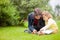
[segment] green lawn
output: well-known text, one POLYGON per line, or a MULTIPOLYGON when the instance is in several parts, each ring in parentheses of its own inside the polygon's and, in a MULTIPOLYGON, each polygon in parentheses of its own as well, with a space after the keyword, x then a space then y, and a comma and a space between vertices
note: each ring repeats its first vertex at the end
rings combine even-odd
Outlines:
POLYGON ((32 34, 24 33, 24 30, 27 28, 22 27, 14 26, 16 27, 10 26, 12 27, 6 27, 0 28, 0 40, 60 40, 60 21, 57 22, 57 23, 59 27, 59 32, 57 34, 45 35, 37 36, 39 35, 32 34))

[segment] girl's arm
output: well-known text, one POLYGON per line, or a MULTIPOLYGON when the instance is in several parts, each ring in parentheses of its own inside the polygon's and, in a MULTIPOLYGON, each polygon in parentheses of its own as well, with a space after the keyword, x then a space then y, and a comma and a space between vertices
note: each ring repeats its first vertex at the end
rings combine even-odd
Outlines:
POLYGON ((48 24, 42 28, 41 27, 40 31, 48 29, 50 26, 51 25, 54 23, 54 20, 49 19, 48 22, 48 24))

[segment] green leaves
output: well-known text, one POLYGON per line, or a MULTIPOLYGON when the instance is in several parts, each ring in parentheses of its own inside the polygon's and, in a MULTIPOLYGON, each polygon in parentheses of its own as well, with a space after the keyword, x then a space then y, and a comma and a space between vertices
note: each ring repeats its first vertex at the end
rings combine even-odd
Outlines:
POLYGON ((0 23, 1 27, 2 26, 6 24, 7 25, 18 25, 18 21, 20 21, 18 19, 19 15, 18 11, 17 11, 15 6, 11 3, 10 4, 10 0, 0 0, 1 4, 0 2, 0 20, 1 18, 0 23))
POLYGON ((5 6, 10 4, 10 0, 0 0, 0 6, 5 5, 5 6))

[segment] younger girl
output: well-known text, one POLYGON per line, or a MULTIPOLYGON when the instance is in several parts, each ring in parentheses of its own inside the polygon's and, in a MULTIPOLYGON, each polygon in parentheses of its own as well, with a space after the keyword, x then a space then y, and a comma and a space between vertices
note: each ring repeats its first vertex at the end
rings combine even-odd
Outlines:
POLYGON ((44 27, 40 29, 40 33, 42 34, 46 34, 57 33, 58 32, 58 28, 56 22, 52 19, 52 15, 47 11, 43 11, 45 12, 42 12, 43 16, 43 18, 45 21, 45 26, 44 27))

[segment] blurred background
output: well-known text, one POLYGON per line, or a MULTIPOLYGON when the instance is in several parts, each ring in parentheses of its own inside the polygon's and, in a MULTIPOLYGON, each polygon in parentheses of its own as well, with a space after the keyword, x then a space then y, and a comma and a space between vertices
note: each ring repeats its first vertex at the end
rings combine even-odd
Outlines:
POLYGON ((18 26, 16 25, 20 26, 24 26, 25 25, 24 21, 27 21, 27 17, 29 13, 34 11, 34 8, 40 8, 40 10, 44 11, 45 10, 49 11, 53 16, 54 19, 59 20, 60 20, 60 0, 0 0, 0 26, 18 26))
POLYGON ((0 40, 60 40, 60 0, 0 0, 0 40), (56 22, 58 26, 59 30, 57 34, 45 35, 41 35, 43 36, 39 35, 41 36, 25 33, 24 34, 24 30, 26 30, 28 26, 28 24, 27 20, 28 22, 27 18, 29 13, 34 11, 34 8, 40 8, 40 10, 44 11, 45 10, 50 12, 53 16, 53 18, 56 22))

